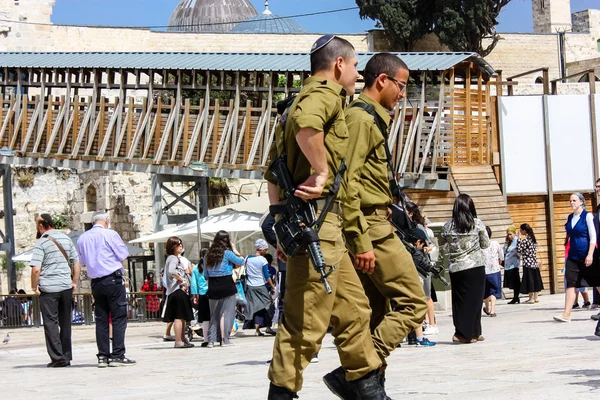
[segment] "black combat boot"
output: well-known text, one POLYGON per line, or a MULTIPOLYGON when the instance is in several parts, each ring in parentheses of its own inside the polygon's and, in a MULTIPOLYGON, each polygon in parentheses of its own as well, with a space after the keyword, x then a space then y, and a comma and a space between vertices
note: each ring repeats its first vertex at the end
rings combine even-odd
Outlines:
POLYGON ((270 383, 269 391, 267 400, 288 400, 297 399, 298 397, 296 393, 292 392, 285 388, 277 386, 272 383, 270 383))
POLYGON ((360 379, 348 382, 349 386, 354 392, 357 400, 392 400, 386 393, 381 384, 381 377, 379 370, 375 370, 360 379))
POLYGON ((346 379, 344 370, 342 367, 338 367, 338 368, 325 375, 323 378, 323 380, 328 389, 338 397, 343 400, 357 400, 356 394, 354 392, 350 387, 346 379))

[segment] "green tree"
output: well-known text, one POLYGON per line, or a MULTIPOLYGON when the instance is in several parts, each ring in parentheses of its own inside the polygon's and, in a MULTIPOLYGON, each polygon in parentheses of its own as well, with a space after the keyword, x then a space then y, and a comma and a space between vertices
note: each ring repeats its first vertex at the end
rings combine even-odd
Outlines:
POLYGON ((501 11, 511 0, 357 0, 361 17, 376 20, 379 26, 384 28, 388 32, 395 47, 401 51, 413 51, 416 42, 428 33, 435 33, 442 44, 447 46, 454 51, 465 51, 476 52, 483 56, 487 56, 496 45, 500 38, 496 33, 495 27, 498 23, 497 19, 501 11), (487 40, 492 40, 487 46, 482 43, 487 40))
POLYGON ((496 32, 497 19, 503 7, 507 5, 511 0, 436 0, 436 9, 434 15, 434 21, 433 30, 437 35, 441 43, 446 45, 455 51, 468 51, 475 52, 485 57, 492 51, 500 39, 496 32), (488 44, 484 46, 484 40, 491 40, 488 44))
POLYGON ((433 16, 432 12, 434 4, 436 0, 357 0, 356 2, 360 9, 360 16, 364 19, 368 18, 377 21, 377 26, 385 29, 389 34, 393 44, 399 51, 411 51, 418 40, 431 31, 433 16))

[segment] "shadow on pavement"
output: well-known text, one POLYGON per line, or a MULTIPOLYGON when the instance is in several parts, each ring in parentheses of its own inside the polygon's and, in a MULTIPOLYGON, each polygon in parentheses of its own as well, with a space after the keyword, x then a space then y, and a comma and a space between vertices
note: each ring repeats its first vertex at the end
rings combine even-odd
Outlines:
POLYGON ((569 336, 555 337, 550 339, 559 340, 581 340, 596 341, 600 341, 600 337, 598 337, 594 335, 589 335, 591 336, 569 336))
MULTIPOLYGON (((583 370, 568 370, 557 372, 553 372, 553 374, 563 375, 567 375, 579 377, 600 377, 600 370, 594 369, 585 369, 583 370)), ((596 379, 594 380, 590 380, 582 382, 578 382, 570 383, 570 385, 574 385, 585 386, 589 387, 593 390, 600 390, 600 379, 596 379)))
POLYGON ((242 362, 237 362, 233 363, 225 364, 225 366, 245 365, 253 366, 256 365, 268 365, 267 361, 240 361, 242 362))
MULTIPOLYGON (((16 369, 49 369, 46 364, 33 364, 29 365, 17 365, 12 368, 16 369)), ((93 364, 73 364, 70 366, 62 368, 63 369, 84 368, 97 368, 97 364, 95 363, 93 364)))

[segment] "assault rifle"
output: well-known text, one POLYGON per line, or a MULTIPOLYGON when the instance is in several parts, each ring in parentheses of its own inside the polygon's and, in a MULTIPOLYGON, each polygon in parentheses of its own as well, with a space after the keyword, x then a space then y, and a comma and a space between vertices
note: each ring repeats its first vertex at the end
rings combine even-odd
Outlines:
POLYGON ((335 270, 335 266, 327 266, 321 248, 318 232, 341 184, 341 180, 346 168, 344 159, 339 170, 319 218, 316 218, 316 202, 313 200, 306 202, 294 195, 296 189, 287 166, 287 159, 286 155, 281 155, 270 164, 269 168, 279 187, 283 190, 285 200, 283 204, 270 206, 270 213, 280 216, 274 227, 280 249, 289 257, 293 257, 302 250, 306 250, 315 270, 321 275, 320 281, 324 284, 326 292, 330 294, 332 290, 326 278, 335 270))

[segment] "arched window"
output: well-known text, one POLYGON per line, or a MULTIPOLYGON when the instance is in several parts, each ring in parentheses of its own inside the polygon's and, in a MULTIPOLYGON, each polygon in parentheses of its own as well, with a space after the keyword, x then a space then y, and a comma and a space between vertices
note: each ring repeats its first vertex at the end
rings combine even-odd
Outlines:
POLYGON ((541 77, 537 77, 535 81, 536 84, 540 84, 544 83, 543 78, 541 77))
POLYGON ((85 207, 87 212, 91 212, 96 211, 97 207, 97 193, 96 188, 92 185, 91 184, 87 187, 86 192, 86 196, 85 201, 86 207, 85 207))

